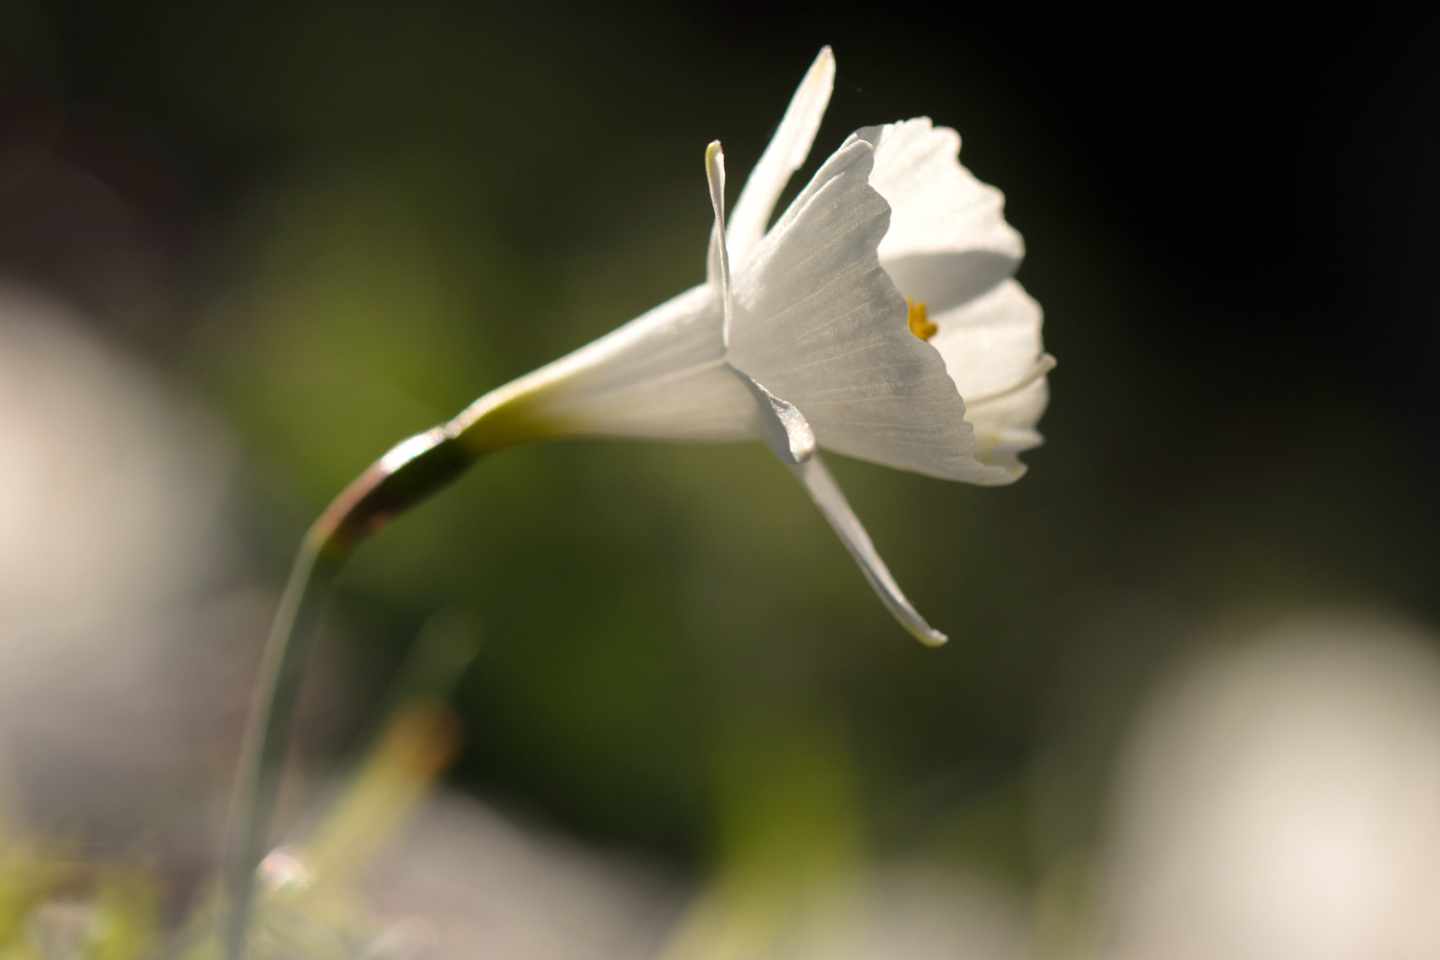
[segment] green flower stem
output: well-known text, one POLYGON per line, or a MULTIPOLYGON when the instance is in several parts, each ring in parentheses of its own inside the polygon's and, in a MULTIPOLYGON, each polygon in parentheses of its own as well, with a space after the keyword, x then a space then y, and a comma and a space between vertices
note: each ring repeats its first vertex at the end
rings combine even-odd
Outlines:
POLYGON ((235 827, 224 879, 229 901, 224 930, 225 956, 230 960, 244 960, 250 923, 254 911, 256 870, 265 849, 304 665, 325 587, 331 582, 355 546, 390 519, 455 481, 477 456, 458 441, 458 431, 450 427, 438 427, 397 444, 340 493, 309 529, 298 550, 265 647, 259 676, 258 699, 242 751, 242 766, 232 813, 235 827))

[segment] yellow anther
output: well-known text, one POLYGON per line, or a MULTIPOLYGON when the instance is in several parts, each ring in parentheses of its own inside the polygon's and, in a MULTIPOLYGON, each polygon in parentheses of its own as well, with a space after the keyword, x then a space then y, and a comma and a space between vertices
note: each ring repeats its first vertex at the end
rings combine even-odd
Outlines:
POLYGON ((922 340, 927 341, 938 332, 938 326, 929 321, 927 307, 924 302, 914 301, 907 298, 906 302, 908 307, 908 328, 913 335, 922 340))

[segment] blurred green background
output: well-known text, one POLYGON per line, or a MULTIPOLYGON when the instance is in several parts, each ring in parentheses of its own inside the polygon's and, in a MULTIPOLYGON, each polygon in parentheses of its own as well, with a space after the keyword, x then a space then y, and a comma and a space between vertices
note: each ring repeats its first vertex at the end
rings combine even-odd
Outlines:
MULTIPOLYGON (((1030 250, 1019 278, 1046 309, 1045 345, 1060 361, 1030 474, 1015 487, 980 490, 839 460, 834 469, 907 593, 953 641, 940 652, 919 648, 890 621, 803 493, 762 447, 570 443, 507 450, 367 546, 344 578, 331 610, 328 660, 348 698, 301 734, 320 766, 344 771, 373 731, 401 660, 427 629, 480 649, 454 690, 462 741, 449 784, 588 844, 640 855, 681 877, 704 877, 742 849, 861 849, 967 865, 1020 890, 1038 889, 1094 845, 1118 744, 1149 684, 1182 654, 1230 646, 1293 609, 1363 608, 1435 625, 1435 286, 1437 32, 1432 24, 1219 17, 1164 24, 1115 18, 759 7, 341 6, 307 1, 280 5, 9 4, 0 20, 5 128, 0 164, 0 281, 67 305, 91 334, 201 416, 232 457, 223 515, 226 556, 166 603, 278 587, 299 533, 333 493, 394 441, 450 416, 477 395, 599 335, 700 279, 709 220, 701 159, 706 142, 722 138, 737 182, 760 151, 815 50, 833 44, 840 78, 810 167, 858 126, 923 114, 962 132, 964 163, 1007 193, 1007 213, 1030 250)), ((212 784, 222 796, 235 741, 219 740, 212 784)))

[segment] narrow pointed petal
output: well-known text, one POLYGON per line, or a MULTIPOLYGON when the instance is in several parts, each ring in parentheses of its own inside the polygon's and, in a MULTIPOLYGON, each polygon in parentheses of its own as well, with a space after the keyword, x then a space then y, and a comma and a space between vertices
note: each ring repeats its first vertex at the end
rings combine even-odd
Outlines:
POLYGON ((905 297, 928 303, 932 316, 988 292, 1015 272, 1024 254, 1022 238, 1004 219, 1004 194, 979 180, 957 160, 961 140, 955 130, 934 127, 927 117, 861 130, 855 135, 875 145, 875 161, 870 183, 893 208, 891 226, 879 249, 882 263, 905 297))
POLYGON ((947 636, 930 626, 907 599, 875 548, 868 534, 819 456, 815 456, 801 463, 792 465, 791 469, 806 488, 823 514, 854 559, 868 582, 888 611, 913 636, 927 646, 940 646, 946 642, 947 636))
POLYGON ((792 174, 805 162, 817 133, 833 89, 836 62, 829 46, 821 50, 798 87, 777 130, 750 175, 734 209, 728 234, 731 254, 737 263, 744 264, 764 234, 777 202, 792 174))
POLYGON ((853 138, 830 158, 762 241, 746 270, 736 276, 734 310, 729 342, 729 362, 802 409, 822 446, 852 456, 941 478, 982 482, 989 468, 975 460, 973 432, 965 420, 965 407, 937 351, 908 331, 906 303, 880 265, 876 250, 889 224, 889 207, 868 184, 873 150, 868 142, 853 138))
POLYGON ((732 373, 752 392, 757 402, 757 433, 783 462, 792 465, 803 462, 814 454, 817 446, 813 429, 797 407, 772 392, 753 378, 731 366, 732 373))
POLYGON ((731 321, 733 310, 729 255, 727 250, 725 218, 725 169, 723 148, 719 141, 713 141, 706 149, 706 173, 714 220, 711 237, 708 261, 708 283, 717 291, 723 310, 722 342, 728 344, 731 321))

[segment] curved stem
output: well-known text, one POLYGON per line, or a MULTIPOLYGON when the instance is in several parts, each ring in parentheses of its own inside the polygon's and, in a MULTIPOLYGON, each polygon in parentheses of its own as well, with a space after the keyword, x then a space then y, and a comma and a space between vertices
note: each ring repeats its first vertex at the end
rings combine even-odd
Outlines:
POLYGON ((230 905, 222 933, 226 960, 244 960, 249 928, 255 906, 255 872, 267 842, 304 663, 310 644, 324 586, 333 578, 356 544, 396 515, 421 502, 457 478, 473 461, 477 452, 458 443, 456 430, 447 426, 433 429, 397 444, 341 492, 310 528, 298 550, 265 647, 259 676, 258 699, 242 750, 242 766, 233 808, 234 832, 223 879, 230 905))
POLYGON ((341 557, 320 548, 311 534, 306 536, 297 553, 263 653, 258 681, 260 694, 245 741, 235 802, 236 834, 226 870, 225 885, 229 891, 230 905, 225 932, 225 955, 232 960, 243 959, 255 894, 255 872, 260 860, 277 798, 282 766, 306 659, 323 590, 340 566, 341 557))

